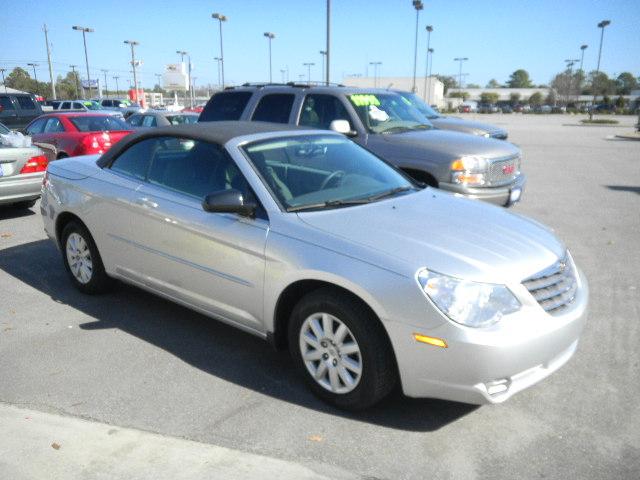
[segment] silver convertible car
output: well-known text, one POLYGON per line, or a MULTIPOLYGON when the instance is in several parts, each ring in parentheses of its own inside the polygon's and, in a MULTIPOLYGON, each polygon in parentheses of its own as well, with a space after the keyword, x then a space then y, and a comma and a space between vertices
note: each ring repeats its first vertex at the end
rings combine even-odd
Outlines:
POLYGON ((340 134, 263 123, 219 122, 154 129, 128 136, 103 155, 65 159, 51 164, 44 181, 41 208, 46 232, 58 245, 71 280, 83 293, 100 293, 118 278, 268 340, 278 348, 288 348, 297 367, 316 395, 344 409, 361 409, 377 403, 399 384, 406 396, 439 398, 479 404, 501 402, 556 371, 574 354, 586 318, 588 285, 566 248, 545 226, 500 208, 423 186, 340 134))

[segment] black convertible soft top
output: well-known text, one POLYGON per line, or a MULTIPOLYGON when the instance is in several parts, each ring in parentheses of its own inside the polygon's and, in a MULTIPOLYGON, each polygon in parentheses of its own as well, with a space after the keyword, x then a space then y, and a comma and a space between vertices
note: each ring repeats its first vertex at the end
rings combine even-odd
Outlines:
POLYGON ((221 145, 236 137, 254 134, 283 131, 291 131, 309 129, 290 125, 264 122, 234 121, 219 121, 161 127, 142 131, 128 135, 118 142, 97 160, 97 165, 102 168, 109 166, 120 153, 131 145, 144 139, 162 136, 175 136, 214 143, 221 145))

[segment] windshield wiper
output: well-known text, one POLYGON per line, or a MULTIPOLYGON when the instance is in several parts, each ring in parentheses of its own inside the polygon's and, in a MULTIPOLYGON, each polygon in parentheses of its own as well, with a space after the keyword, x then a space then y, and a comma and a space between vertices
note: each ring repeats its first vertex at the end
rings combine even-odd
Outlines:
POLYGON ((345 200, 331 200, 323 202, 312 204, 303 205, 288 207, 286 212, 292 212, 315 209, 320 209, 341 206, 357 205, 369 203, 371 202, 370 197, 365 198, 345 200))
POLYGON ((395 195, 402 192, 408 191, 414 188, 410 186, 405 186, 401 187, 397 187, 377 194, 367 197, 367 199, 371 202, 395 195))

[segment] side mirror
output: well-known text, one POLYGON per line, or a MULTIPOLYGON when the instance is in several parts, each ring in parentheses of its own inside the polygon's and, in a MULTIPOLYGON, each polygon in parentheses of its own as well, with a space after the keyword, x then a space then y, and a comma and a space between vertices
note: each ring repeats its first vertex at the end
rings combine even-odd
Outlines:
POLYGON ((340 133, 350 137, 356 136, 358 133, 351 129, 351 126, 348 120, 340 119, 336 119, 338 120, 333 120, 330 124, 329 129, 338 133, 340 133))
POLYGON ((233 189, 228 190, 222 190, 206 195, 202 203, 203 209, 208 212, 221 213, 234 213, 242 216, 253 217, 257 208, 255 203, 245 201, 243 195, 240 191, 233 189))

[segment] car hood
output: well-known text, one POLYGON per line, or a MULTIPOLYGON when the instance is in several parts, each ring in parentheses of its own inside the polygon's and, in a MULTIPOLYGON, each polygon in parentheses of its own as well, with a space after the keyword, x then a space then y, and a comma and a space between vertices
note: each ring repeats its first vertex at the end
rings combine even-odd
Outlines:
POLYGON ((519 155, 520 151, 516 146, 508 142, 447 130, 431 129, 433 130, 415 131, 391 134, 379 134, 385 141, 394 145, 405 147, 416 152, 416 157, 420 157, 420 153, 426 150, 455 158, 465 155, 473 155, 491 158, 519 155))
POLYGON ((436 118, 430 120, 438 128, 450 128, 459 131, 472 132, 476 134, 501 132, 505 130, 492 124, 453 117, 444 116, 436 118))
POLYGON ((518 282, 542 270, 564 256, 565 247, 550 230, 535 221, 482 202, 462 198, 427 187, 422 191, 364 205, 323 211, 299 213, 299 218, 309 226, 342 240, 343 244, 338 247, 343 253, 407 276, 412 276, 422 267, 453 276, 478 281, 494 283, 507 283, 518 282))

